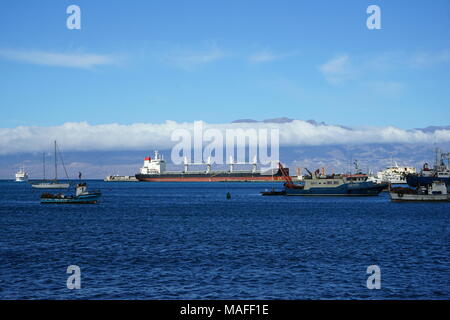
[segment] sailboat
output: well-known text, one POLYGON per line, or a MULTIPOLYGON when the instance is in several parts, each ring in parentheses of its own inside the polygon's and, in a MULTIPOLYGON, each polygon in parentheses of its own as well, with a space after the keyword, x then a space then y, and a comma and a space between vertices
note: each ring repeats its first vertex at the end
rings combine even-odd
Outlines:
MULTIPOLYGON (((34 188, 41 189, 65 189, 69 188, 70 184, 68 183, 59 182, 57 178, 57 145, 55 140, 54 143, 54 158, 55 176, 54 180, 46 180, 45 177, 45 154, 44 152, 43 161, 43 171, 44 175, 43 180, 42 182, 32 184, 33 189, 34 188)), ((65 172, 66 172, 67 180, 69 180, 64 165, 65 164, 61 161, 63 165, 65 172)))

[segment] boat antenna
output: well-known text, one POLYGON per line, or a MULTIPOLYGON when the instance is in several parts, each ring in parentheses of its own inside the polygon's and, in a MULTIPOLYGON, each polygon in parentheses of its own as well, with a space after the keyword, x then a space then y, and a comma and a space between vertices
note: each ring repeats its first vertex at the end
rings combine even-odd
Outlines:
POLYGON ((43 152, 43 180, 45 181, 46 178, 45 177, 46 174, 45 169, 45 152, 43 152))
POLYGON ((57 180, 57 150, 56 139, 54 142, 54 152, 55 164, 54 162, 55 170, 55 180, 57 180))

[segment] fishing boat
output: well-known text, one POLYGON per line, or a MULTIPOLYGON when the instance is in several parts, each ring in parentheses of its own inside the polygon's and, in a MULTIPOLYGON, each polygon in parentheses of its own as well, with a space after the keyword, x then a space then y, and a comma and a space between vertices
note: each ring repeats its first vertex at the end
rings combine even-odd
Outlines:
POLYGON ((376 196, 384 189, 388 187, 388 183, 376 183, 372 181, 367 181, 368 175, 361 173, 358 169, 355 174, 338 174, 326 175, 323 168, 322 173, 318 168, 315 172, 311 172, 306 168, 305 168, 309 175, 304 177, 301 184, 293 182, 290 176, 284 173, 284 169, 280 162, 279 166, 285 178, 284 190, 287 196, 376 196))
POLYGON ((80 183, 76 185, 76 191, 75 195, 54 194, 48 193, 43 193, 40 198, 41 203, 46 204, 96 204, 100 199, 101 195, 101 191, 97 191, 87 192, 87 183, 80 183))
POLYGON ((425 186, 421 186, 415 189, 403 187, 392 188, 390 191, 390 195, 391 201, 397 202, 416 201, 442 202, 446 202, 450 201, 450 195, 448 192, 445 182, 439 181, 434 181, 429 185, 425 186))
MULTIPOLYGON (((43 180, 39 182, 35 183, 32 184, 32 187, 38 189, 66 189, 70 187, 70 184, 66 182, 62 182, 58 181, 58 175, 57 166, 58 168, 57 159, 57 144, 55 140, 54 142, 54 166, 55 178, 52 180, 46 180, 45 175, 45 152, 43 155, 43 180)), ((60 154, 62 164, 67 178, 67 180, 69 180, 65 166, 61 156, 60 154)))
POLYGON ((436 152, 436 156, 435 163, 433 168, 429 168, 428 162, 424 164, 422 169, 419 174, 410 174, 406 175, 406 180, 409 186, 414 187, 426 186, 430 185, 435 181, 440 181, 445 183, 450 188, 450 153, 445 153, 441 152, 441 150, 437 148, 435 152, 436 152), (446 158, 447 164, 445 161, 446 158))

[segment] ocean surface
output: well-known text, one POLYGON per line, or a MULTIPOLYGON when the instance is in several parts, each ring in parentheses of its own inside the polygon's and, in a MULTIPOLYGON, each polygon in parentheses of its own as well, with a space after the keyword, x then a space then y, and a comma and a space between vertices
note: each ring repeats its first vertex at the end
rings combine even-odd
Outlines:
POLYGON ((101 181, 88 181, 90 189, 100 189, 103 194, 101 203, 94 205, 40 205, 39 200, 40 191, 32 190, 30 184, 2 181, 0 185, 0 299, 450 299, 450 203, 391 203, 386 192, 377 197, 353 198, 339 197, 261 197, 259 192, 271 187, 270 183, 109 183, 101 181), (66 286, 68 265, 78 265, 81 270, 81 290, 69 290, 66 286), (381 289, 369 290, 366 286, 369 265, 378 265, 381 269, 381 289), (226 192, 231 192, 232 199, 226 200, 226 192))

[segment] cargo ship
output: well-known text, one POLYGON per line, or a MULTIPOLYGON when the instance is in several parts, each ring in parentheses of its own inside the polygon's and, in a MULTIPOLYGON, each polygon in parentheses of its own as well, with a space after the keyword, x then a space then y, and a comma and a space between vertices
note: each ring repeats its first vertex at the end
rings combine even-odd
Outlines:
POLYGON ((225 171, 216 171, 212 170, 211 162, 209 157, 207 163, 189 163, 185 157, 184 171, 166 171, 166 163, 161 154, 155 151, 154 157, 145 157, 143 167, 140 168, 140 172, 135 175, 137 180, 147 182, 260 182, 283 181, 283 177, 279 169, 277 171, 273 170, 269 170, 264 173, 257 169, 256 159, 251 163, 241 163, 235 162, 230 159, 229 170, 225 171), (207 167, 204 171, 190 171, 188 167, 192 165, 202 165, 207 167), (235 165, 247 165, 252 164, 252 170, 235 170, 235 165))

